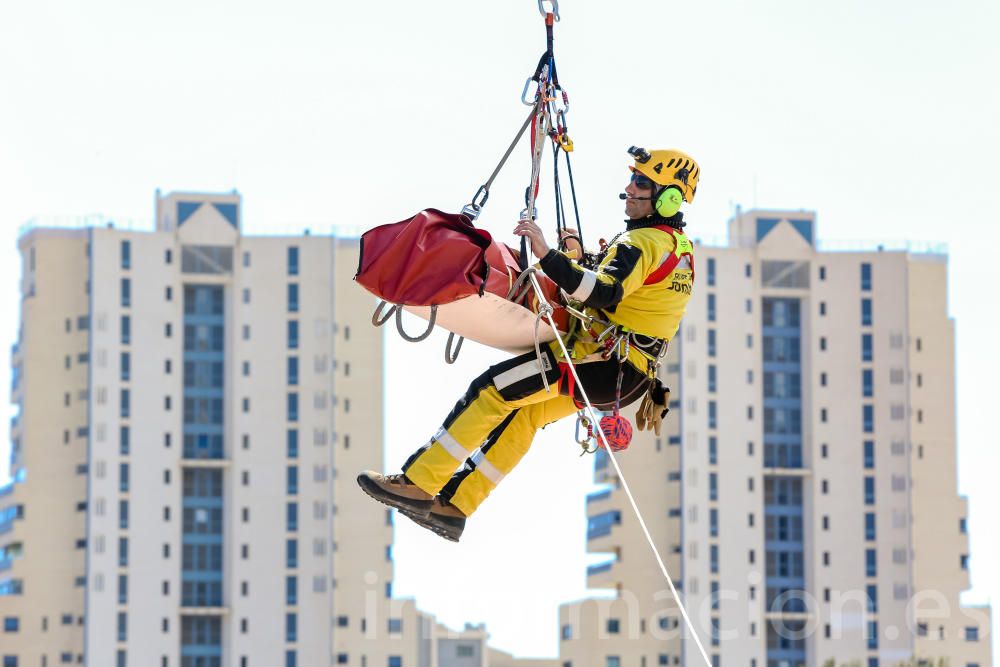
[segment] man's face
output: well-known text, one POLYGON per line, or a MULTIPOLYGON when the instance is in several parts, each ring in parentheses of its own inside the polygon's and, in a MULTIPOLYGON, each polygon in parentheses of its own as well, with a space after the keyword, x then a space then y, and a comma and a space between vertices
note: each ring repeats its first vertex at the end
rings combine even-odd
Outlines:
POLYGON ((654 184, 647 178, 638 172, 633 172, 632 178, 625 190, 628 197, 625 201, 625 213, 631 219, 643 219, 653 214, 653 204, 651 199, 635 199, 635 197, 652 197, 654 190, 654 184))

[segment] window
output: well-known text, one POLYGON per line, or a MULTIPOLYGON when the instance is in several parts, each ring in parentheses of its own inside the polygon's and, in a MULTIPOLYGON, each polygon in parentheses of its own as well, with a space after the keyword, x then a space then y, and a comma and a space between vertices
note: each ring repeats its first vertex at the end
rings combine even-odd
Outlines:
POLYGON ((865 539, 869 541, 876 541, 876 515, 872 512, 867 512, 865 515, 865 539))
POLYGON ((391 633, 397 633, 397 634, 402 632, 402 618, 389 618, 388 621, 388 632, 391 633))
POLYGON ((709 513, 709 531, 710 537, 718 537, 718 510, 715 508, 710 508, 709 513))
POLYGON ((866 505, 875 505, 875 478, 871 476, 866 476, 864 479, 864 500, 866 505))
POLYGON ((127 641, 127 615, 124 611, 117 614, 117 641, 122 642, 127 641))
POLYGON ((294 386, 299 384, 299 361, 298 357, 291 356, 287 358, 287 384, 294 386))
POLYGON ((707 258, 707 285, 711 287, 716 286, 716 262, 715 258, 707 258))
POLYGON ((129 521, 129 512, 128 501, 124 500, 119 500, 119 528, 124 529, 128 529, 129 521))
POLYGON ((716 401, 708 401, 708 428, 717 428, 717 405, 716 401))
POLYGON ((606 659, 605 667, 621 667, 621 662, 619 656, 607 656, 606 659))
POLYGON ((716 544, 710 544, 710 572, 713 574, 717 574, 719 571, 719 546, 716 544))
POLYGON ((711 436, 708 438, 709 460, 709 464, 717 464, 717 456, 718 444, 717 446, 718 438, 715 436, 711 436))
POLYGON ((865 555, 866 557, 866 577, 873 577, 877 576, 877 564, 876 549, 866 549, 865 555))
POLYGON ((296 246, 289 246, 287 253, 287 271, 288 275, 299 275, 299 248, 296 246))
POLYGON ((877 586, 873 584, 866 585, 867 603, 867 611, 873 613, 878 612, 877 593, 877 586))
POLYGON ((965 627, 964 632, 965 640, 969 642, 974 642, 979 641, 978 627, 965 627))
POLYGON ((711 393, 715 393, 717 390, 717 366, 711 363, 708 367, 708 391, 711 393))
POLYGON ((388 667, 402 667, 402 658, 399 656, 388 656, 388 667))
POLYGON ((288 539, 286 542, 286 567, 290 569, 294 569, 298 567, 298 541, 293 539, 288 539))
POLYGON ((297 320, 289 320, 287 324, 287 347, 290 349, 297 349, 299 346, 299 324, 297 320))
POLYGON ((861 325, 868 326, 872 325, 872 300, 868 298, 861 299, 861 325))
POLYGON ((118 565, 121 567, 128 567, 128 537, 120 537, 118 547, 118 565))
POLYGON ((860 273, 861 291, 871 291, 872 287, 872 267, 870 263, 862 263, 860 266, 860 273))
POLYGON ((867 646, 869 650, 876 650, 878 647, 878 625, 877 621, 869 621, 867 625, 868 626, 867 637, 867 646))
POLYGON ((708 357, 715 357, 717 348, 716 343, 716 329, 710 328, 707 333, 707 337, 708 357))
POLYGON ((286 605, 291 606, 297 605, 297 577, 293 576, 286 576, 286 605))
POLYGON ((299 486, 298 481, 298 466, 288 466, 287 469, 286 481, 287 491, 287 495, 297 495, 299 486))
POLYGON ((119 472, 119 488, 121 492, 129 492, 129 463, 120 463, 119 472))
POLYGON ((862 369, 862 388, 864 397, 873 397, 873 369, 862 369))
POLYGON ((131 269, 131 245, 129 240, 122 240, 120 244, 120 261, 121 269, 126 270, 131 269))
POLYGON ((874 433, 874 405, 863 405, 863 431, 866 433, 874 433))
POLYGON ((130 379, 130 352, 121 352, 120 357, 120 380, 124 382, 130 379))
POLYGON ((121 344, 125 345, 130 344, 130 331, 131 333, 130 318, 128 315, 122 315, 120 321, 120 336, 121 344))
POLYGON ((297 667, 297 652, 294 650, 286 650, 285 655, 285 667, 297 667))
POLYGON ((868 440, 863 442, 864 468, 869 469, 874 468, 874 441, 868 440))
POLYGON ((287 454, 287 458, 293 459, 298 457, 299 448, 298 445, 298 429, 288 429, 286 434, 287 454))
POLYGON ((873 361, 873 339, 872 334, 862 334, 862 361, 873 361))
POLYGON ((819 305, 819 315, 824 317, 827 313, 826 312, 826 302, 820 302, 819 305))
POLYGON ((299 312, 299 285, 296 283, 289 283, 287 287, 287 306, 288 312, 299 312))
POLYGON ((712 322, 716 321, 716 295, 713 293, 709 293, 707 296, 707 315, 708 321, 712 322))
POLYGON ((709 500, 714 501, 718 500, 718 478, 717 473, 713 472, 709 472, 709 500))
POLYGON ((120 285, 120 304, 122 308, 131 306, 131 283, 129 278, 122 278, 120 285))
POLYGON ((19 631, 19 617, 4 617, 4 633, 15 633, 19 631))
POLYGON ((298 421, 299 416, 298 405, 298 394, 294 392, 287 393, 287 421, 293 422, 298 421))

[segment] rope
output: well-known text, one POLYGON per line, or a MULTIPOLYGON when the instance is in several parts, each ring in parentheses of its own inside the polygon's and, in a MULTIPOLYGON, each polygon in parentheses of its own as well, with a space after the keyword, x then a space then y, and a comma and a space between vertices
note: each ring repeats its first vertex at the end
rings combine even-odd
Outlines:
POLYGON ((563 151, 566 159, 567 172, 569 177, 570 186, 575 217, 577 233, 581 247, 581 248, 585 248, 583 239, 582 224, 581 222, 575 189, 575 185, 571 165, 569 153, 568 151, 563 151))
MULTIPOLYGON (((596 429, 599 436, 620 480, 648 543, 667 582, 684 620, 704 660, 707 667, 711 667, 711 662, 678 593, 670 575, 657 549, 624 475, 602 430, 596 429)), ((553 307, 547 302, 535 277, 532 273, 530 278, 540 303, 539 312, 544 314, 554 332, 569 369, 579 389, 593 423, 599 423, 599 418, 576 371, 575 366, 552 318, 553 307)))
MULTIPOLYGON (((526 195, 526 208, 522 218, 533 221, 535 217, 535 204, 537 193, 543 149, 543 142, 548 133, 547 128, 549 119, 544 108, 544 96, 540 90, 533 108, 535 116, 532 146, 532 167, 530 183, 526 195)), ((527 237, 521 236, 519 264, 522 271, 528 268, 527 237)))
POLYGON ((518 131, 514 139, 508 147, 497 165, 485 183, 481 186, 474 196, 471 203, 464 207, 462 212, 473 220, 477 219, 479 214, 489 197, 489 191, 493 182, 500 172, 535 117, 536 111, 533 107, 531 112, 518 131))
POLYGON ((447 364, 454 364, 457 359, 465 339, 465 336, 459 336, 457 344, 452 354, 452 346, 456 335, 454 332, 450 332, 446 345, 445 354, 445 359, 447 364))

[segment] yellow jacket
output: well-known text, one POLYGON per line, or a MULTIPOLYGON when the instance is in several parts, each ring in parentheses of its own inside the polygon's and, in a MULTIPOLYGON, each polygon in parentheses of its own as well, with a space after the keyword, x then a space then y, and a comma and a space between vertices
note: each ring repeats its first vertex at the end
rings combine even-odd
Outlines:
POLYGON ((654 226, 642 221, 630 222, 625 232, 616 238, 595 270, 586 269, 557 251, 550 251, 540 262, 541 269, 573 299, 580 302, 598 317, 645 336, 668 340, 676 333, 691 295, 694 279, 694 265, 693 246, 680 229, 667 226, 654 226))

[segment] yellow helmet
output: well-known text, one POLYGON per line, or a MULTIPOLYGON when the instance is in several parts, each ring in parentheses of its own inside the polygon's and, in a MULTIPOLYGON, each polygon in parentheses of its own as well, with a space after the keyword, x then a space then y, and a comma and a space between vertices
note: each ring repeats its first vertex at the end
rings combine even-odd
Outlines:
POLYGON ((630 168, 644 175, 663 188, 673 186, 679 189, 684 200, 689 204, 693 202, 700 176, 700 169, 697 163, 688 155, 678 150, 670 149, 648 151, 643 148, 633 146, 627 151, 635 159, 635 166, 630 168))

